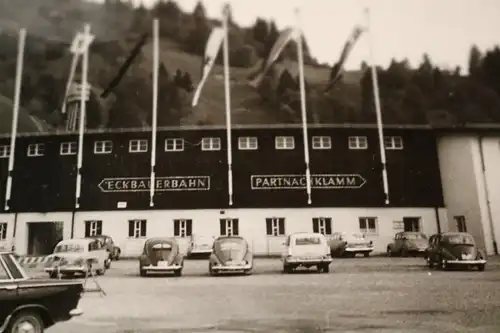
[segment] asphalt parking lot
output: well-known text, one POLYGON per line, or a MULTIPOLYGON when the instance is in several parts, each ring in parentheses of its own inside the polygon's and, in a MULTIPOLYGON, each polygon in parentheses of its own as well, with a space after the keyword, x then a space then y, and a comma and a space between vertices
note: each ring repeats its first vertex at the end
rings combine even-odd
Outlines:
MULTIPOLYGON (((428 271, 422 258, 356 258, 334 260, 329 274, 307 273, 282 274, 279 259, 256 259, 254 274, 250 276, 231 276, 209 277, 207 260, 186 260, 183 277, 138 277, 138 261, 117 261, 98 281, 107 293, 103 298, 96 293, 86 293, 79 304, 85 312, 83 316, 49 329, 47 333, 80 333, 97 332, 104 333, 217 332, 232 333, 240 332, 301 333, 332 332, 493 332, 500 332, 500 260, 491 261, 485 272, 468 271, 428 271)), ((93 287, 90 280, 87 285, 93 287)))

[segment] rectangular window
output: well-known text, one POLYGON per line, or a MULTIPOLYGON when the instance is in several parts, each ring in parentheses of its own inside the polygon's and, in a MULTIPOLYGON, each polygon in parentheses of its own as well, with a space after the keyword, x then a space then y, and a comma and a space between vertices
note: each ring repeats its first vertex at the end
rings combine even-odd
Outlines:
POLYGON ((239 219, 226 218, 224 219, 220 219, 220 235, 223 236, 235 236, 239 235, 239 219))
POLYGON ((89 220, 84 222, 85 224, 85 237, 88 237, 102 235, 102 220, 89 220))
POLYGON ((60 155, 75 155, 77 152, 77 142, 64 142, 60 144, 60 155))
POLYGON ((148 140, 144 139, 135 139, 129 141, 129 151, 130 153, 134 153, 147 152, 148 150, 148 140))
POLYGON ((9 158, 10 154, 10 145, 0 145, 0 158, 9 158))
POLYGON ((165 140, 165 150, 166 152, 170 152, 183 151, 184 149, 184 140, 180 138, 169 138, 165 140))
POLYGON ((285 235, 285 218, 266 218, 266 234, 269 236, 281 236, 285 235))
POLYGON ((405 232, 420 232, 420 224, 421 218, 419 217, 403 217, 403 227, 405 232))
POLYGON ((105 141, 96 141, 94 144, 94 153, 97 154, 108 154, 112 152, 113 145, 112 141, 107 140, 105 141))
POLYGON ((128 236, 131 238, 139 238, 146 237, 147 233, 146 226, 147 228, 147 221, 143 219, 141 220, 130 220, 128 221, 129 227, 128 236))
POLYGON ((216 137, 204 137, 206 138, 202 138, 201 145, 202 143, 202 150, 205 151, 216 151, 221 150, 221 139, 216 137))
POLYGON ((350 136, 348 139, 348 145, 349 149, 356 150, 364 150, 368 148, 368 141, 366 136, 350 136))
POLYGON ((7 236, 7 227, 8 227, 7 223, 0 223, 0 240, 6 240, 7 236))
POLYGON ((174 219, 174 236, 177 237, 188 237, 192 236, 192 220, 190 219, 174 219))
POLYGON ((313 136, 312 139, 312 148, 317 150, 326 149, 331 149, 332 142, 331 141, 331 137, 329 136, 313 136))
POLYGON ((34 157, 43 156, 44 154, 45 149, 45 145, 42 143, 37 143, 35 144, 30 144, 28 147, 27 155, 30 157, 34 157))
POLYGON ((402 150, 403 148, 403 140, 401 136, 387 136, 385 137, 384 138, 384 143, 385 149, 390 150, 402 150))
POLYGON ((456 222, 457 231, 460 232, 467 232, 466 220, 465 216, 454 216, 455 224, 456 222))
POLYGON ((332 219, 329 217, 317 217, 319 218, 314 218, 312 219, 313 223, 313 232, 318 233, 320 233, 324 235, 331 235, 332 233, 332 219))
POLYGON ((360 217, 359 220, 359 229, 361 233, 370 234, 376 234, 377 232, 377 218, 375 217, 360 217))
POLYGON ((293 136, 279 136, 275 137, 275 149, 280 150, 293 150, 295 147, 295 141, 293 136))
POLYGON ((258 148, 258 138, 256 137, 239 137, 238 140, 238 146, 240 150, 257 150, 258 148))

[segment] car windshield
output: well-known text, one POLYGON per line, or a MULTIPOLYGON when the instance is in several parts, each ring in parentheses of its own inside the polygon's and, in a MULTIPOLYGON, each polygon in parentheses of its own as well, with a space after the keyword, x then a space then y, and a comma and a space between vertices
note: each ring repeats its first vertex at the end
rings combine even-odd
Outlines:
POLYGON ((407 234, 403 236, 410 240, 427 240, 427 236, 423 234, 418 234, 419 233, 415 234, 407 234))
POLYGON ((60 244, 55 247, 54 252, 55 253, 74 252, 74 253, 83 252, 84 248, 81 244, 60 244))
POLYGON ((311 236, 306 236, 304 237, 297 237, 295 241, 295 245, 317 245, 321 244, 321 240, 319 237, 311 236))
POLYGON ((474 245, 474 239, 469 235, 450 235, 444 237, 444 241, 448 242, 449 244, 456 245, 464 244, 469 245, 474 245))

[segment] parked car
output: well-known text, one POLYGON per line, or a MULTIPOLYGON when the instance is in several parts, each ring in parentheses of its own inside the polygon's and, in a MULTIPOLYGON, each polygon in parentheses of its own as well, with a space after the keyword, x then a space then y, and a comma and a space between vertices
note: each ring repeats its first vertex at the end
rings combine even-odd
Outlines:
POLYGON ((366 239, 364 235, 359 233, 348 233, 336 232, 331 235, 328 242, 330 247, 331 255, 337 257, 354 257, 358 254, 362 254, 367 258, 374 248, 373 242, 366 239))
POLYGON ((393 256, 398 255, 404 257, 411 255, 424 255, 428 244, 428 239, 426 235, 420 232, 399 232, 395 234, 395 235, 392 243, 388 244, 387 249, 387 256, 393 256))
POLYGON ((427 264, 430 268, 439 268, 446 270, 453 267, 476 268, 480 271, 484 271, 487 262, 485 253, 477 247, 473 236, 468 233, 458 232, 444 232, 446 233, 435 234, 429 238, 429 243, 425 256, 427 264))
POLYGON ((94 236, 91 236, 87 238, 92 238, 99 239, 107 249, 110 255, 110 259, 113 260, 118 261, 120 257, 121 253, 121 248, 116 244, 111 236, 105 235, 98 235, 94 236))
POLYGON ((199 235, 192 235, 191 238, 187 253, 188 256, 199 255, 209 255, 212 253, 212 249, 215 238, 215 237, 211 236, 199 235))
POLYGON ((45 329, 53 326, 60 322, 69 321, 72 317, 81 315, 83 311, 77 307, 83 290, 83 285, 81 281, 63 280, 58 281, 38 279, 30 279, 11 252, 0 252, 0 332, 7 333, 30 332, 43 333, 45 329))
POLYGON ((326 237, 319 233, 295 233, 288 236, 284 244, 286 246, 281 258, 283 265, 283 271, 286 273, 290 273, 298 267, 303 267, 308 268, 315 266, 319 272, 323 272, 328 273, 332 259, 329 246, 326 237))
POLYGON ((109 254, 99 239, 94 239, 84 238, 82 239, 69 239, 60 241, 56 246, 53 253, 48 256, 49 261, 44 270, 53 278, 60 276, 87 275, 88 272, 98 275, 104 275, 109 265, 109 254))
POLYGON ((176 276, 181 276, 184 262, 184 256, 179 250, 179 245, 176 239, 172 237, 156 237, 147 239, 144 245, 143 252, 139 259, 139 267, 140 275, 144 277, 151 273, 172 273, 176 276))
POLYGON ((226 273, 240 273, 251 274, 253 266, 253 255, 249 248, 248 242, 243 238, 239 236, 220 236, 214 240, 212 252, 209 259, 209 272, 212 276, 223 272, 226 273))

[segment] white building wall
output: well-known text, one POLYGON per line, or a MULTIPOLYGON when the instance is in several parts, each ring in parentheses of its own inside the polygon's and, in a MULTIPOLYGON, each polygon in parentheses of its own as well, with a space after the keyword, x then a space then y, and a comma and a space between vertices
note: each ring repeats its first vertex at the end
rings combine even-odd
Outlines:
MULTIPOLYGON (((239 235, 246 238, 255 254, 281 254, 284 236, 275 237, 266 235, 266 218, 275 217, 285 217, 285 234, 304 231, 312 233, 312 217, 332 217, 332 231, 349 232, 359 232, 359 217, 378 217, 377 233, 367 237, 375 243, 375 252, 385 252, 386 247, 398 230, 394 229, 393 221, 401 221, 404 216, 411 217, 421 217, 422 231, 429 235, 437 232, 437 224, 435 210, 431 208, 303 208, 299 209, 231 209, 223 211, 217 210, 173 210, 139 211, 87 212, 79 212, 75 214, 75 224, 74 237, 84 237, 85 227, 85 220, 102 220, 102 233, 111 236, 121 248, 123 257, 134 257, 139 255, 142 251, 146 237, 173 236, 173 219, 191 219, 193 223, 193 233, 208 236, 218 236, 220 232, 220 218, 237 218, 239 222, 239 235), (128 220, 143 219, 147 220, 147 236, 143 238, 128 238, 128 220)), ((442 218, 446 215, 445 210, 440 208, 439 214, 442 218)), ((187 246, 187 240, 181 246, 185 252, 187 246)))
POLYGON ((498 218, 500 218, 500 189, 500 178, 497 170, 500 165, 500 147, 498 138, 490 138, 482 139, 475 135, 456 135, 442 136, 438 141, 438 147, 440 167, 445 205, 448 213, 449 231, 458 231, 454 216, 462 216, 466 218, 467 231, 473 235, 480 246, 484 248, 489 255, 494 253, 493 239, 496 234, 498 244, 498 218), (482 159, 484 158, 484 172, 482 159), (491 204, 488 204, 488 197, 491 204))

